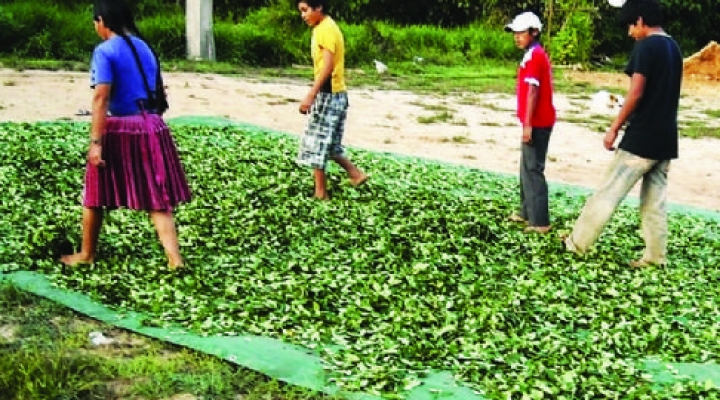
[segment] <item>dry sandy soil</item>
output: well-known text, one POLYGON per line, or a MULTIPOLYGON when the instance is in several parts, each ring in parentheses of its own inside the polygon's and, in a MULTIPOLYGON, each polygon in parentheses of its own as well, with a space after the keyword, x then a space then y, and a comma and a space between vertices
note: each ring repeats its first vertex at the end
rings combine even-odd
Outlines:
MULTIPOLYGON (((418 156, 495 171, 515 174, 518 168, 520 133, 513 116, 514 98, 506 94, 476 93, 441 96, 420 95, 408 92, 351 88, 349 93, 351 105, 344 142, 349 146, 418 156), (431 117, 445 110, 452 118, 443 122, 421 123, 418 118, 431 117)), ((170 105, 169 118, 186 115, 220 116, 296 134, 302 132, 306 119, 297 112, 299 101, 309 88, 309 82, 282 80, 268 82, 240 77, 187 73, 166 73, 170 105)), ((596 128, 607 124, 616 111, 603 106, 594 106, 590 100, 595 90, 589 88, 586 93, 556 96, 559 120, 551 139, 546 174, 549 181, 569 183, 593 189, 599 183, 612 157, 602 146, 603 133, 596 128), (592 121, 593 129, 581 121, 592 121)), ((90 120, 88 116, 77 116, 78 110, 90 109, 91 93, 88 74, 69 72, 21 71, 0 68, 0 121, 90 120)), ((669 198, 671 202, 720 211, 720 197, 715 190, 720 187, 720 139, 680 139, 680 158, 673 163, 669 179, 669 198)), ((681 119, 705 119, 710 126, 718 126, 718 122, 703 114, 703 110, 720 108, 716 102, 720 84, 714 82, 685 80, 681 119)), ((616 93, 623 94, 627 82, 624 76, 617 74, 592 74, 573 72, 570 78, 603 86, 616 93)))

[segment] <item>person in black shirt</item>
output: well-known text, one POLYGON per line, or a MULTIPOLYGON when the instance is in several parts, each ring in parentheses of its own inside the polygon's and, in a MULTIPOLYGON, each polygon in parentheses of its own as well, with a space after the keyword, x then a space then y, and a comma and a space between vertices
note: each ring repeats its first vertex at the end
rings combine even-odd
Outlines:
POLYGON ((677 118, 683 67, 682 55, 678 45, 662 28, 662 11, 658 0, 628 0, 620 10, 620 22, 628 28, 628 34, 635 39, 636 43, 624 72, 630 77, 630 86, 622 108, 605 135, 603 142, 605 148, 616 153, 601 185, 588 200, 570 235, 564 238, 566 250, 581 254, 585 254, 597 240, 606 224, 620 203, 639 180, 642 180, 640 213, 642 235, 645 242, 645 249, 641 259, 629 263, 634 267, 643 267, 653 265, 667 265, 666 251, 668 234, 666 204, 667 176, 671 160, 678 157, 678 125, 677 118), (625 132, 616 151, 615 146, 620 130, 626 124, 625 132))

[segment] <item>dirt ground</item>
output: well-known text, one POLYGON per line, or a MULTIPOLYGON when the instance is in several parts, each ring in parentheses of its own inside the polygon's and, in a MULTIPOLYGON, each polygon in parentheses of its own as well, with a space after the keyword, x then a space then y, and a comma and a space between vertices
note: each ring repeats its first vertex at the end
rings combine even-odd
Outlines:
MULTIPOLYGON (((408 92, 364 89, 351 89, 349 93, 351 106, 346 128, 345 144, 349 146, 418 156, 495 171, 516 174, 518 169, 520 130, 513 115, 515 102, 512 96, 504 94, 481 93, 441 96, 421 95, 408 92)), ((220 116, 296 134, 302 133, 307 118, 297 112, 299 103, 309 87, 309 82, 259 79, 192 73, 166 73, 170 106, 167 118, 186 115, 220 116)), ((568 183, 593 188, 599 183, 612 157, 602 146, 603 132, 587 126, 587 121, 597 120, 594 124, 607 125, 617 109, 590 104, 595 89, 587 89, 587 93, 557 94, 555 100, 559 119, 551 138, 546 174, 549 181, 568 183)), ((90 109, 91 94, 88 73, 0 70, 0 121, 90 120, 88 116, 76 115, 78 111, 90 109)), ((720 139, 684 139, 680 140, 680 157, 671 166, 668 194, 670 202, 720 211, 720 197, 715 190, 720 187, 720 139)), ((706 118, 709 125, 718 126, 703 110, 720 108, 716 103, 720 82, 709 80, 685 80, 681 102, 681 118, 706 118)), ((613 93, 623 94, 628 80, 621 74, 568 72, 571 79, 605 87, 613 93)))

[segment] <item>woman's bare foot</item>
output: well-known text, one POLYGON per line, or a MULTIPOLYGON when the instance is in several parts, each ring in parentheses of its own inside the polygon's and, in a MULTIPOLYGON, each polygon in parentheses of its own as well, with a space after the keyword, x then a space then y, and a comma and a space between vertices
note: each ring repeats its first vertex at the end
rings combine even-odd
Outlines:
POLYGON ((168 269, 171 271, 177 271, 186 268, 186 265, 182 262, 178 264, 168 264, 168 269))
POLYGON ((69 266, 75 266, 79 264, 92 264, 94 260, 93 261, 93 257, 83 253, 77 253, 70 255, 62 255, 60 260, 64 265, 69 266))

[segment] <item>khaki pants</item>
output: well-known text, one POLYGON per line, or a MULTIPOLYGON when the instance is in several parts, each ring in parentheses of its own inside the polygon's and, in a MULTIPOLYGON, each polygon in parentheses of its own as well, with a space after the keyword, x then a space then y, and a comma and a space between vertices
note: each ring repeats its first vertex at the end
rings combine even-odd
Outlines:
POLYGON ((642 236, 646 245, 642 259, 649 262, 666 265, 666 252, 668 231, 667 222, 666 199, 667 175, 671 160, 652 160, 639 157, 619 149, 598 190, 588 199, 579 218, 566 242, 568 249, 580 253, 585 253, 596 242, 605 226, 622 200, 638 181, 642 179, 640 212, 642 236))

